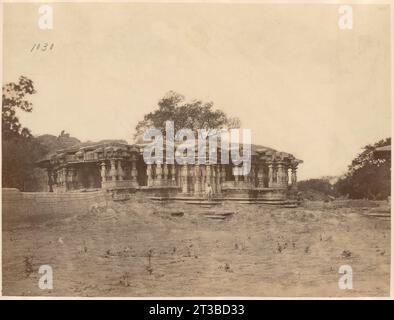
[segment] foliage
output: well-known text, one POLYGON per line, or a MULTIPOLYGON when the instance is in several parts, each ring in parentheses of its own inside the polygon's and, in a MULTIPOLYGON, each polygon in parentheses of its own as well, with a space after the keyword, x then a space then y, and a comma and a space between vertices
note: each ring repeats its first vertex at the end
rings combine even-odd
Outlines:
POLYGON ((2 88, 2 133, 3 139, 18 137, 31 137, 30 130, 22 127, 16 114, 18 109, 27 112, 31 112, 33 109, 32 103, 26 99, 26 95, 31 95, 36 92, 34 88, 32 80, 31 80, 21 75, 17 84, 13 82, 5 84, 2 88))
POLYGON ((390 195, 391 179, 391 165, 390 161, 391 157, 380 158, 375 155, 375 150, 379 147, 391 145, 391 138, 387 138, 372 145, 368 145, 363 148, 364 151, 355 158, 349 166, 347 174, 338 181, 334 186, 335 192, 343 195, 347 195, 351 198, 358 199, 364 198, 369 199, 384 199, 390 195))
POLYGON ((327 179, 308 179, 310 180, 299 181, 297 185, 299 190, 302 191, 314 190, 315 191, 320 192, 326 195, 333 195, 333 187, 327 179))
POLYGON ((24 191, 32 191, 32 188, 35 184, 35 173, 34 175, 35 162, 40 158, 47 153, 48 149, 42 144, 32 137, 27 137, 20 135, 3 139, 2 144, 3 160, 2 165, 3 169, 2 174, 2 187, 12 187, 24 191))
POLYGON ((240 125, 240 119, 228 117, 222 110, 214 110, 214 106, 213 102, 204 102, 200 100, 195 100, 191 102, 186 102, 184 96, 170 90, 158 103, 158 109, 145 115, 143 120, 137 123, 135 137, 141 136, 147 128, 154 127, 165 133, 165 122, 169 120, 174 121, 175 131, 176 131, 182 128, 187 128, 196 132, 199 129, 211 129, 234 128, 238 128, 240 125))

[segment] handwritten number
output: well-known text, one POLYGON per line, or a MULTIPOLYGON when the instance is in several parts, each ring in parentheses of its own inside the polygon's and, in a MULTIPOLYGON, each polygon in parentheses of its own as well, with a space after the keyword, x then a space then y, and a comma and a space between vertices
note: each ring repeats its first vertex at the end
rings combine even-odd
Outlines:
POLYGON ((42 52, 46 51, 53 50, 54 46, 54 43, 49 43, 45 42, 47 43, 34 43, 30 51, 31 52, 36 51, 42 51, 42 52), (41 50, 40 49, 41 47, 41 50))

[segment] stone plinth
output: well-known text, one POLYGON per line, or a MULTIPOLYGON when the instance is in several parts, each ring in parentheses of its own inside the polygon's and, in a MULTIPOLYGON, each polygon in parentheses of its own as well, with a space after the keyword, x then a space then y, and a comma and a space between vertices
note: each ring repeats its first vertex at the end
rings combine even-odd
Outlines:
POLYGON ((138 184, 136 181, 130 180, 118 180, 114 181, 108 181, 102 182, 102 188, 105 189, 109 190, 118 189, 133 189, 138 188, 138 184))
POLYGON ((256 188, 256 195, 257 199, 262 200, 285 200, 287 196, 287 188, 256 188))

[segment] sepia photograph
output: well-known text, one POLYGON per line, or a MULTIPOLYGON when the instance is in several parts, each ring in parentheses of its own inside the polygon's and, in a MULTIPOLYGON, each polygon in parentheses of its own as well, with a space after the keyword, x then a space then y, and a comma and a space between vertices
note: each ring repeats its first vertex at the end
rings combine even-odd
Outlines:
MULTIPOLYGON (((234 298, 389 298, 391 267, 391 168, 392 8, 388 2, 321 2, 291 3, 258 1, 152 2, 8 2, 2 3, 2 48, 1 293, 2 297, 141 298, 167 297, 234 298)), ((158 305, 150 314, 170 314, 158 305)), ((243 306, 235 306, 234 313, 243 314, 243 306)))

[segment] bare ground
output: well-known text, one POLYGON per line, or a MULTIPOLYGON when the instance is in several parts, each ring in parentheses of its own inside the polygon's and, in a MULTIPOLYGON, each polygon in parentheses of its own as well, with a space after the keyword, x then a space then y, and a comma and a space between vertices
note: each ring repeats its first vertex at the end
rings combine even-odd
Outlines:
POLYGON ((130 202, 100 204, 88 213, 60 219, 52 218, 45 221, 32 221, 11 225, 4 225, 3 236, 3 295, 90 296, 248 296, 388 296, 390 277, 390 219, 382 217, 370 217, 365 214, 377 212, 387 212, 388 208, 384 203, 336 201, 330 203, 308 202, 297 208, 281 208, 257 205, 227 203, 216 209, 177 203, 167 204, 130 202), (39 266, 46 264, 53 267, 54 290, 42 290, 38 288, 39 266), (341 265, 350 265, 353 270, 353 290, 339 290, 338 285, 339 275, 338 270, 341 265), (218 212, 235 212, 224 220, 207 218, 204 214, 211 210, 218 212))

